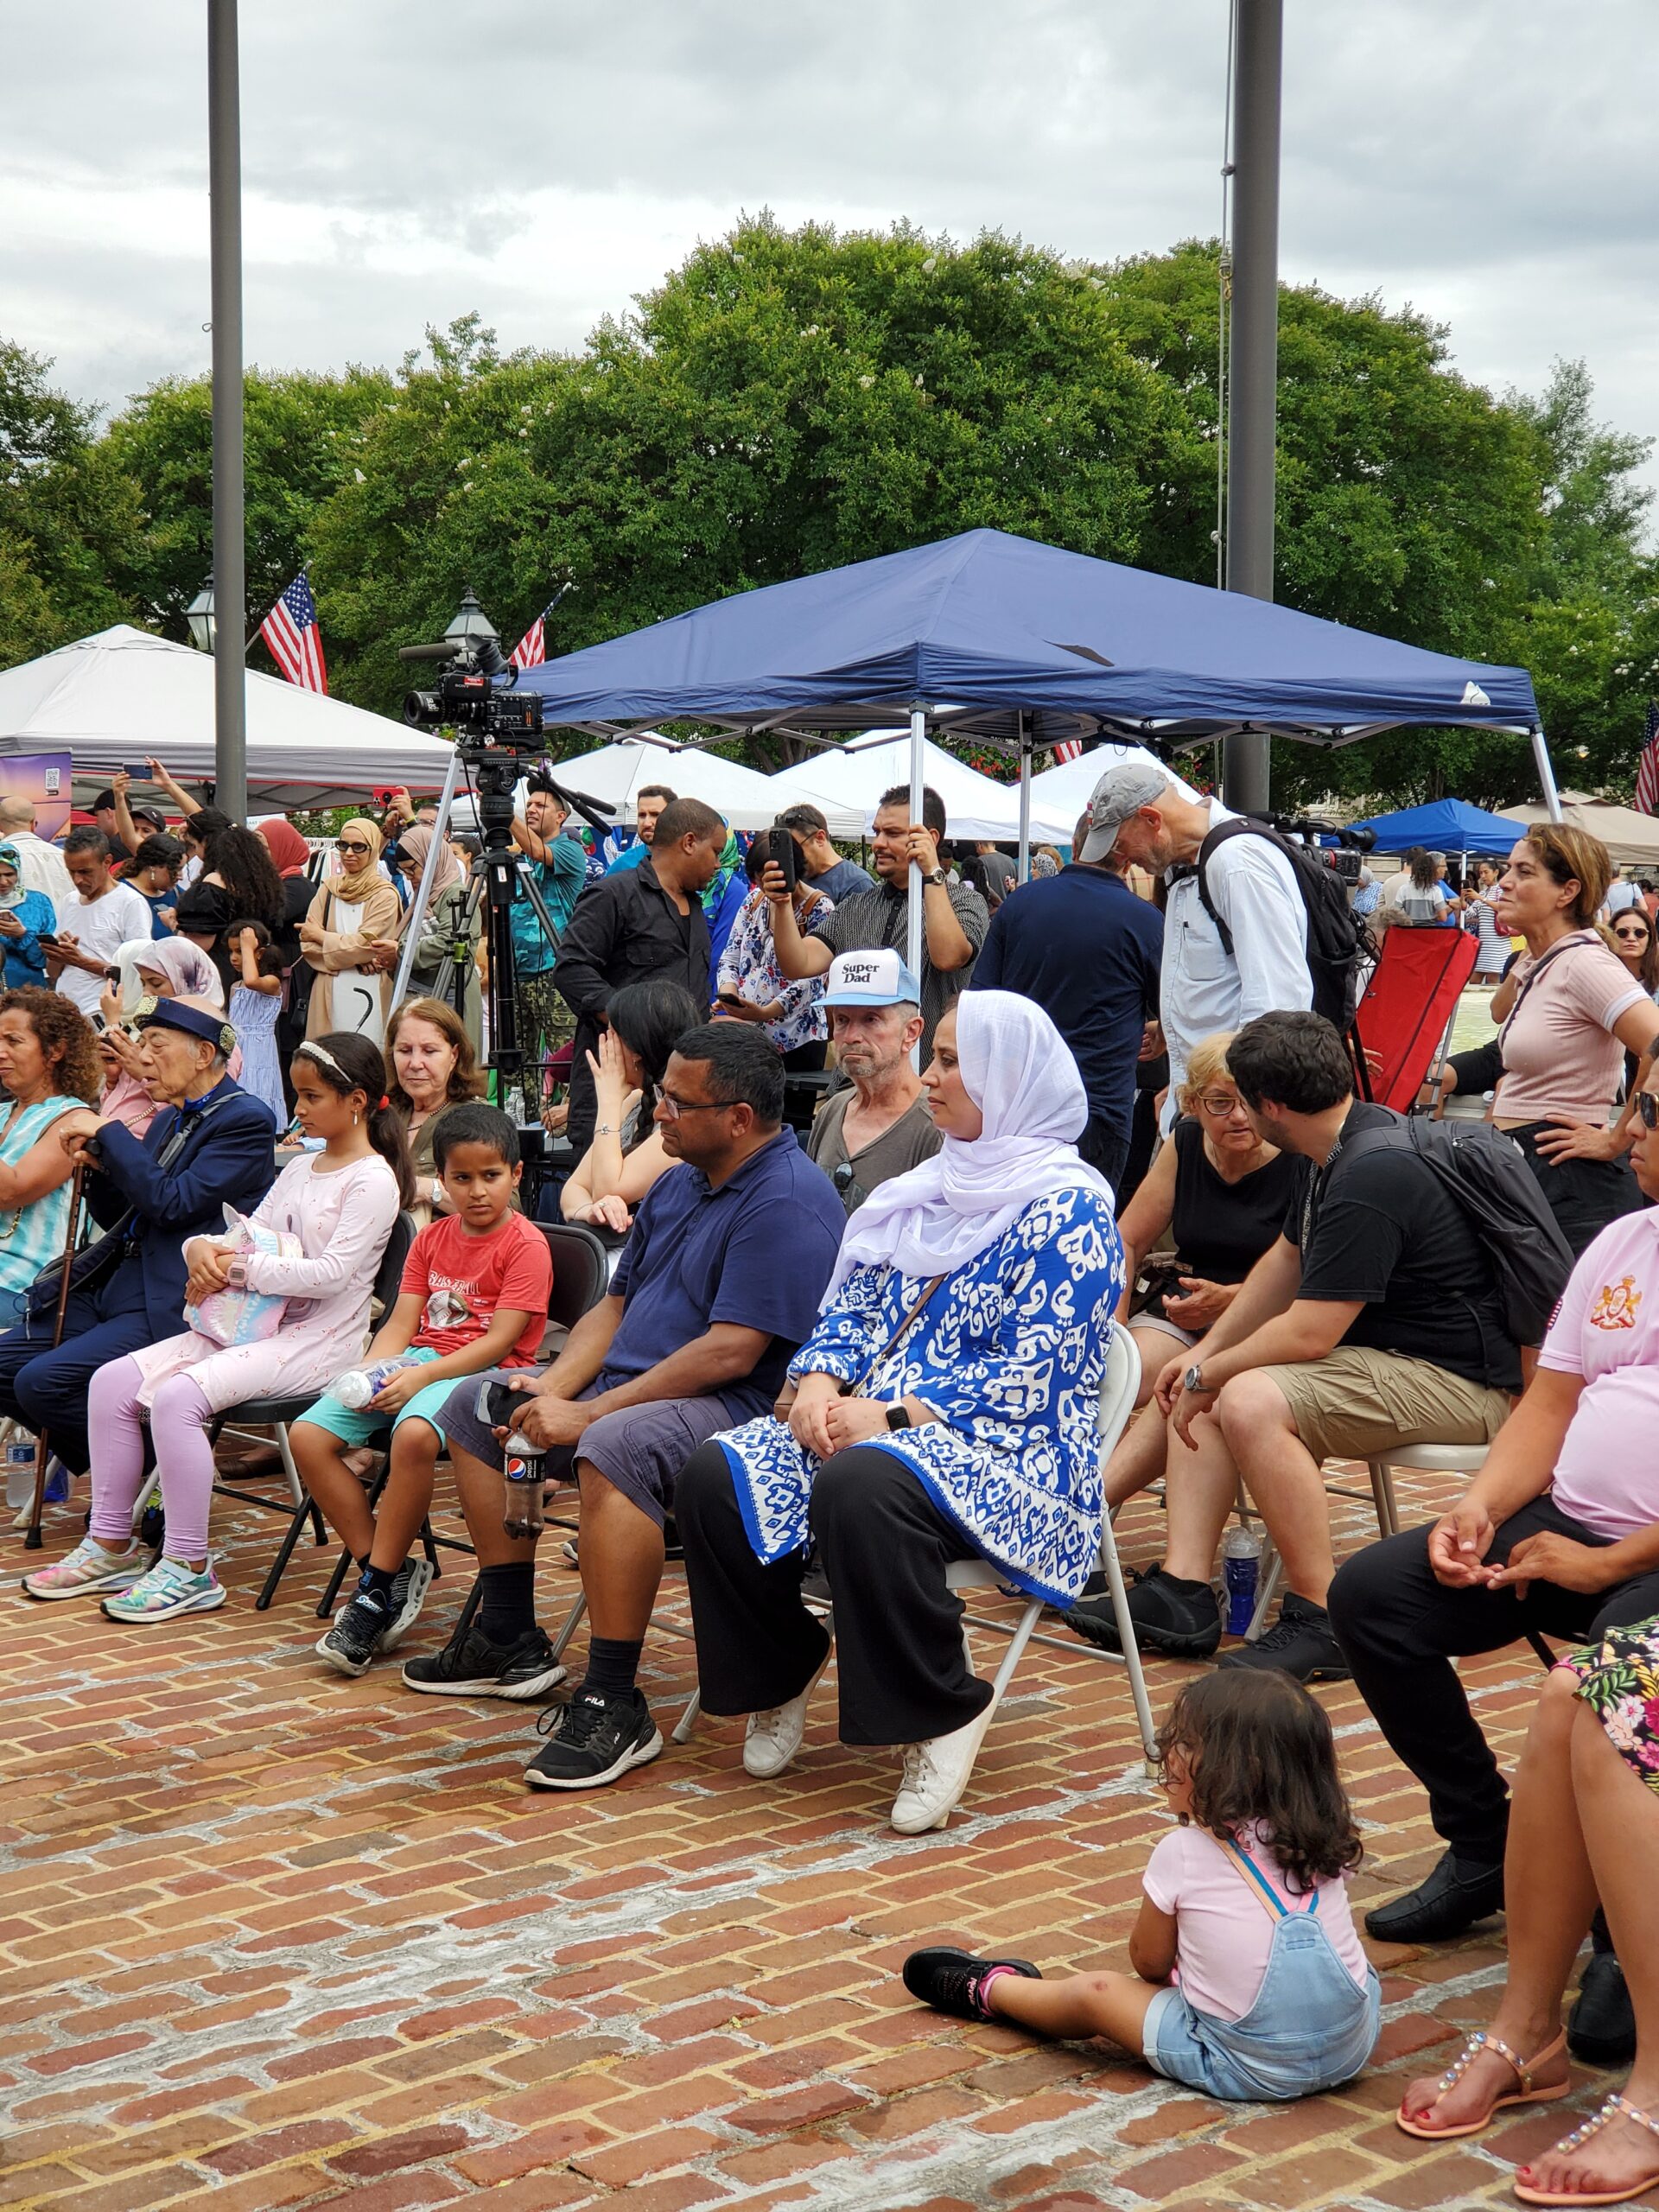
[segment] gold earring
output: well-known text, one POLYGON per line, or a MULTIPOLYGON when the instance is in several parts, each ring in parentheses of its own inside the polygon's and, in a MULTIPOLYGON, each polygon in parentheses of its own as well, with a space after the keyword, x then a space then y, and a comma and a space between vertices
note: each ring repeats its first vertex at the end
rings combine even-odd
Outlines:
POLYGON ((353 1118, 353 1124, 354 1128, 359 1125, 359 1115, 354 1111, 353 1118))

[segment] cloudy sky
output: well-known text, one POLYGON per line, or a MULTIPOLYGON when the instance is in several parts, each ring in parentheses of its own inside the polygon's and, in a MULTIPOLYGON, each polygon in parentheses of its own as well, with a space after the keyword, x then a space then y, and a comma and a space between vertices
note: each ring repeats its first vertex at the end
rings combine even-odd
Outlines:
MULTIPOLYGON (((1077 256, 1111 258, 1217 230, 1228 0, 836 0, 834 6, 732 0, 243 0, 242 58, 248 354, 270 367, 394 361, 432 323, 477 308, 508 345, 569 346, 744 209, 877 226, 903 216, 962 238, 994 226, 1077 256)), ((1624 430, 1659 435, 1659 8, 1655 0, 1369 0, 1339 6, 1288 0, 1281 261, 1287 276, 1417 307, 1449 323, 1459 365, 1485 384, 1538 388, 1558 354, 1589 359, 1604 416, 1624 430)), ((8 11, 7 127, 0 150, 0 330, 57 360, 60 382, 107 404, 164 372, 204 370, 208 356, 205 9, 200 0, 60 0, 55 8, 8 11)))

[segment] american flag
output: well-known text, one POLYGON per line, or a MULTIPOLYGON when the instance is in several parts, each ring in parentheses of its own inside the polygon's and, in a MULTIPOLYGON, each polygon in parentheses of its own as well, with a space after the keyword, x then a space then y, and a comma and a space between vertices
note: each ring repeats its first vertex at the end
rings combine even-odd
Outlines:
POLYGON ((301 687, 327 695, 327 681, 316 607, 306 572, 302 570, 283 593, 262 624, 259 632, 287 680, 301 687))
POLYGON ((528 629, 511 656, 511 665, 522 671, 545 662, 545 626, 547 619, 572 587, 568 581, 560 588, 528 629))
POLYGON ((1637 772, 1635 800, 1635 810, 1649 816, 1659 814, 1659 702, 1650 701, 1647 707, 1643 733, 1643 743, 1637 772))
POLYGON ((1084 748, 1081 740, 1058 741, 1053 744, 1052 749, 1054 763, 1058 765, 1081 757, 1084 748))

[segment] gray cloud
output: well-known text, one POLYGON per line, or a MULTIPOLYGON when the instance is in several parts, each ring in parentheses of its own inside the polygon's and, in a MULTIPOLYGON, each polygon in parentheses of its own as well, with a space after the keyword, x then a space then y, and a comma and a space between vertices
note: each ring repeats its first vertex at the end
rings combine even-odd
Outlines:
MULTIPOLYGON (((1226 0, 1164 0, 1157 9, 1047 0, 842 0, 835 9, 775 8, 755 0, 291 0, 283 10, 242 10, 249 354, 271 365, 395 359, 429 321, 478 307, 509 344, 570 345, 747 207, 862 226, 906 217, 963 238, 996 226, 1071 254, 1109 259, 1217 228, 1226 0)), ((1589 359, 1604 412, 1624 429, 1658 434, 1659 240, 1650 122, 1659 99, 1659 19, 1649 0, 1539 0, 1524 10, 1489 0, 1371 0, 1365 8, 1288 8, 1281 257, 1287 276, 1413 304, 1450 324, 1457 365, 1484 383, 1537 388, 1557 354, 1589 359)), ((202 10, 167 0, 73 0, 69 10, 29 10, 9 24, 9 133, 0 156, 0 273, 8 333, 58 358, 63 381, 102 402, 207 360, 206 92, 202 10)))

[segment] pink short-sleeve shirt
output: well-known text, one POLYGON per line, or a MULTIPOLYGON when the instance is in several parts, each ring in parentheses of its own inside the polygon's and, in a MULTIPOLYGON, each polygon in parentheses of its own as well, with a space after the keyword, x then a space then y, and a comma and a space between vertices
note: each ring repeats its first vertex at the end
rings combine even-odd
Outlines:
MULTIPOLYGON (((1504 1072, 1495 1100, 1495 1118, 1510 1123, 1534 1122, 1557 1115, 1599 1125, 1605 1122, 1623 1070, 1623 1048, 1611 1031, 1623 1014, 1647 997, 1641 985, 1600 938, 1589 931, 1545 953, 1543 969, 1501 1031, 1504 1072)), ((1525 956, 1513 972, 1523 985, 1535 963, 1525 956)))
POLYGON ((1555 1505, 1596 1534, 1614 1541, 1659 1521, 1659 1459, 1653 1445, 1659 1430, 1659 1211, 1647 1209, 1615 1220, 1591 1243, 1574 1268, 1540 1353, 1540 1366, 1582 1377, 1585 1384, 1558 1459, 1552 1486, 1555 1505))

